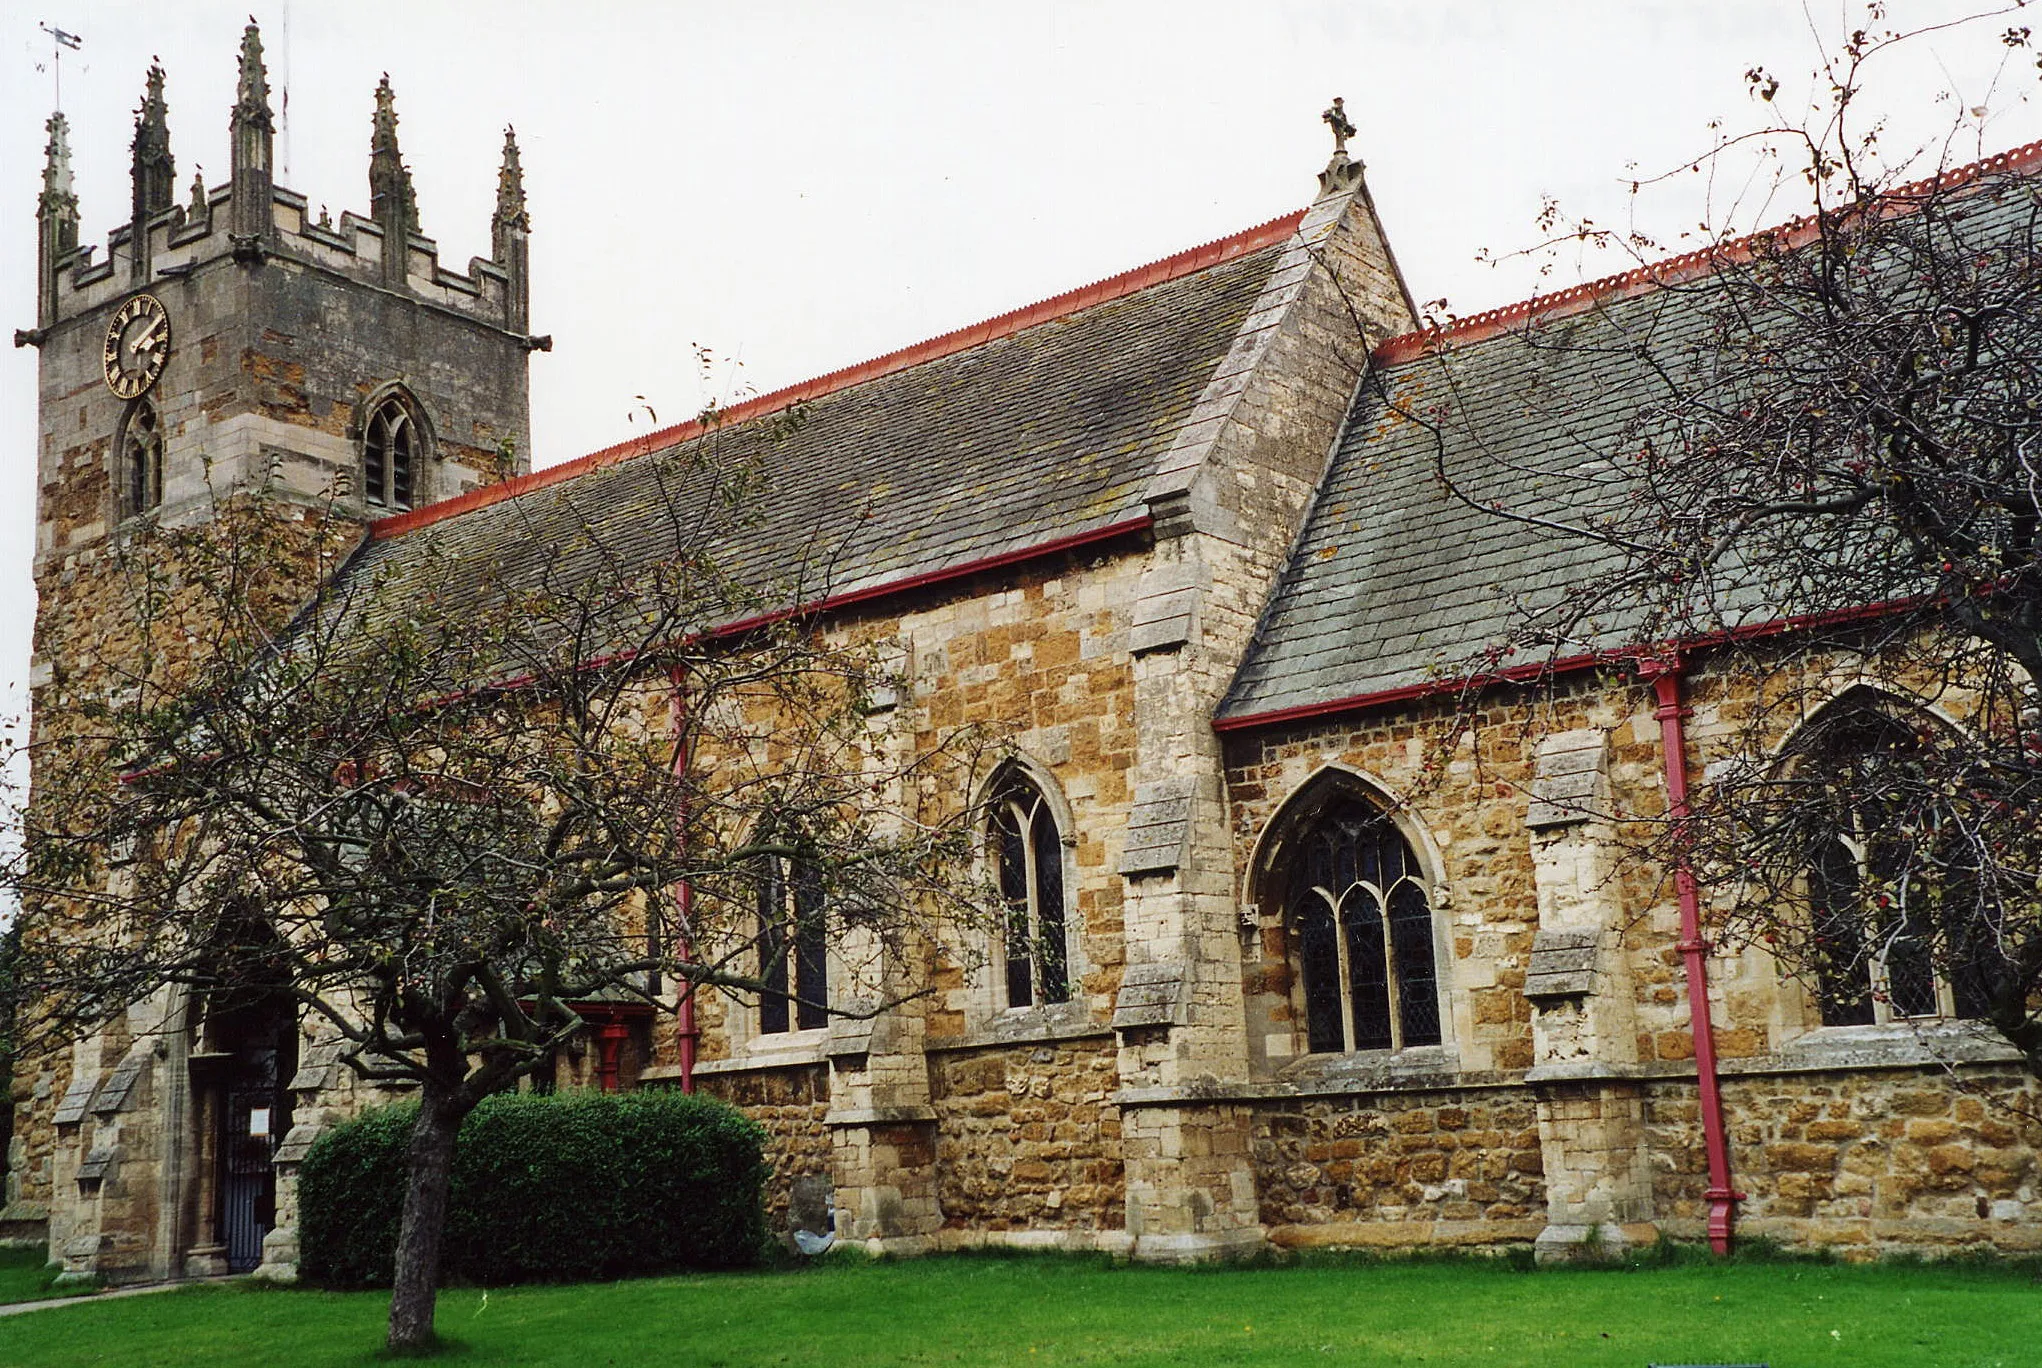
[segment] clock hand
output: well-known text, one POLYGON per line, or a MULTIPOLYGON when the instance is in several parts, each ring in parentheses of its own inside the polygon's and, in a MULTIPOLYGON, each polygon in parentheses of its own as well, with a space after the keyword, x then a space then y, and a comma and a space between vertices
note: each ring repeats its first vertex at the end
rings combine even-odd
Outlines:
POLYGON ((152 349, 161 330, 163 321, 161 318, 151 318, 134 340, 133 347, 138 354, 152 349))

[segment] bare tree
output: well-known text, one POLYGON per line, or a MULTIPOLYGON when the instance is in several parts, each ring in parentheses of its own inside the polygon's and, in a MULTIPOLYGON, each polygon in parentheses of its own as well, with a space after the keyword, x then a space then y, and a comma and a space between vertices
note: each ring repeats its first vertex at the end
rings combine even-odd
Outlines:
MULTIPOLYGON (((1687 257, 1649 263, 1593 298, 1533 308, 1508 344, 1539 442, 1485 446, 1467 418, 1472 360, 1445 335, 1436 361, 1448 398, 1406 412, 1435 433, 1438 477, 1457 500, 1517 525, 1527 547, 1558 556, 1567 573, 1521 596, 1511 637, 1469 668, 1479 678, 1530 661, 1621 659, 1675 648, 1695 653, 1733 731, 1684 820, 1657 824, 1641 853, 1694 871, 1714 893, 1719 934, 1767 944, 1833 1023, 1957 1016, 1987 1021, 2042 1077, 2042 231, 2038 159, 2001 156, 1956 169, 1950 152, 1979 126, 1974 109, 1942 145, 1899 154, 1868 113, 1868 72, 1925 34, 1895 31, 1876 5, 1817 74, 1818 101, 1805 121, 1777 108, 1780 83, 1758 67, 1745 77, 1766 122, 1683 169, 1721 180, 1736 157, 1757 149, 1781 174, 1741 187, 1731 217, 1798 187, 1805 215, 1773 230, 1715 240, 1687 257)), ((1982 16, 2010 71, 2033 71, 2028 28, 2004 26, 2011 9, 1982 16)), ((1654 243, 1547 214, 1559 240, 1612 242, 1649 257, 1654 243)))
POLYGON ((826 934, 854 979, 809 1009, 870 1016, 916 992, 927 956, 989 903, 971 874, 966 803, 982 737, 915 731, 910 706, 886 710, 880 691, 902 691, 877 645, 850 640, 794 609, 816 586, 740 583, 710 549, 741 542, 757 481, 704 458, 656 458, 673 466, 663 500, 626 521, 591 518, 535 551, 512 521, 488 560, 415 531, 401 556, 362 554, 282 630, 267 630, 261 601, 278 553, 258 509, 187 530, 155 529, 122 545, 140 626, 93 677, 107 681, 38 734, 25 857, 6 871, 28 910, 21 974, 45 1043, 92 1030, 148 996, 170 992, 191 1009, 280 994, 344 1046, 344 1059, 362 1078, 416 1085, 419 1095, 388 1332, 393 1350, 430 1344, 452 1145, 461 1122, 483 1097, 516 1083, 583 1027, 575 1004, 621 996, 665 1009, 712 984, 742 995, 785 995, 787 948, 826 934), (175 669, 138 662, 136 643, 204 632, 175 669), (785 904, 761 891, 792 872, 813 895, 785 904))

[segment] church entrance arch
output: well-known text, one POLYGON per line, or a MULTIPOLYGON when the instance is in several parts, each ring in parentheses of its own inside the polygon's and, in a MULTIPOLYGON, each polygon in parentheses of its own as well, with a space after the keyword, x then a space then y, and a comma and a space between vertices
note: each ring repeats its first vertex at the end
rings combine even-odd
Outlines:
POLYGON ((220 1112, 220 1227, 230 1272, 249 1272, 261 1263, 263 1239, 275 1223, 276 1189, 273 1155, 290 1126, 291 1096, 287 1086, 295 1069, 295 1026, 287 1014, 265 1013, 249 1026, 241 1043, 230 1053, 224 1105, 220 1112))
POLYGON ((292 1096, 289 1085, 297 1066, 297 1030, 295 1002, 281 994, 250 994, 218 989, 208 1002, 200 1029, 201 1048, 191 1058, 197 1117, 200 1185, 198 1211, 201 1239, 193 1253, 206 1255, 213 1267, 236 1273, 252 1271, 263 1262, 263 1240, 276 1224, 275 1153, 291 1126, 292 1096))

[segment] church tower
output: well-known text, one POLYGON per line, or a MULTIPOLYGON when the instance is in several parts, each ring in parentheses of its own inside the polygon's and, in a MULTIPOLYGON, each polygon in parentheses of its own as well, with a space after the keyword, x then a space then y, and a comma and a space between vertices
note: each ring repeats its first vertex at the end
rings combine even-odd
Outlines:
MULTIPOLYGON (((274 122, 260 34, 251 22, 242 39, 226 181, 178 188, 163 70, 151 66, 134 128, 131 214, 110 235, 103 258, 81 242, 65 117, 52 115, 38 203, 37 319, 14 340, 40 349, 35 572, 40 597, 31 685, 38 748, 141 677, 178 669, 212 634, 163 630, 137 608, 143 585, 176 584, 176 535, 216 527, 222 541, 265 546, 255 618, 281 623, 360 541, 367 523, 528 471, 528 359, 550 341, 528 335, 527 218, 516 141, 507 134, 488 259, 449 270, 423 233, 387 75, 373 94, 367 216, 346 212, 337 221, 274 181, 274 122)), ((224 1192, 235 1089, 277 1094, 264 1116, 287 1116, 293 1025, 236 1024, 241 1040, 208 1033, 169 998, 133 1009, 127 1027, 81 1043, 66 1057, 20 1062, 34 1095, 20 1105, 2 1224, 12 1232, 47 1217, 53 1254, 73 1273, 119 1281, 252 1266, 263 1260, 278 1197, 264 1159, 239 1177, 267 1191, 224 1192)))

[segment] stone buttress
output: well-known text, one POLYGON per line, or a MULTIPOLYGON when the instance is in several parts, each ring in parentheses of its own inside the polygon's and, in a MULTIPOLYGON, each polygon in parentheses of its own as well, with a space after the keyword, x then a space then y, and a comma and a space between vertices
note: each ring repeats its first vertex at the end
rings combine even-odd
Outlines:
POLYGON ((1134 800, 1119 867, 1127 882, 1125 925, 1127 964, 1115 1014, 1127 1173, 1127 1226, 1138 1258, 1192 1260, 1260 1247, 1263 1239, 1250 1154, 1249 1110, 1218 1096, 1250 1075, 1237 909, 1242 882, 1228 840, 1221 751, 1211 724, 1321 474, 1374 342, 1415 326, 1414 312, 1357 163, 1339 153, 1321 177, 1322 196, 1308 210, 1247 321, 1147 488, 1157 538, 1141 580, 1130 638, 1136 678, 1134 800))

